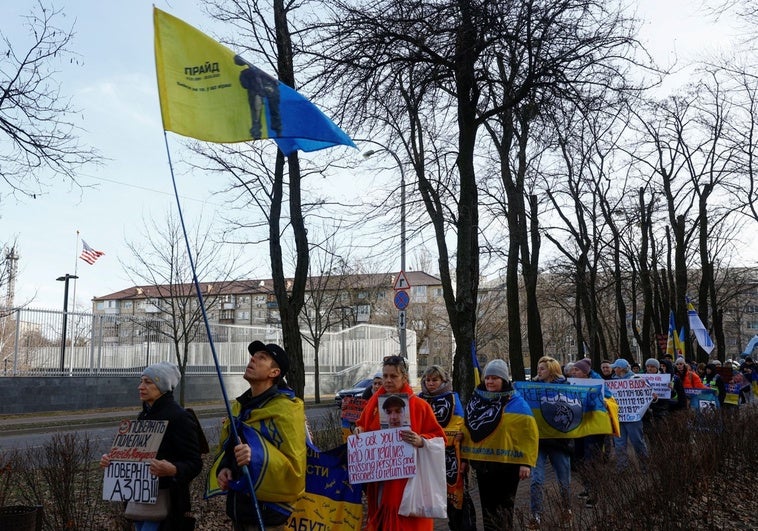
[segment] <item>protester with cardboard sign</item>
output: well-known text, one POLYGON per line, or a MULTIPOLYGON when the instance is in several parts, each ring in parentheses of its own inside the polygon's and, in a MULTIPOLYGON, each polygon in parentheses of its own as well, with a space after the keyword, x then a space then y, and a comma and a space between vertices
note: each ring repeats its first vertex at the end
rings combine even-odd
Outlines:
MULTIPOLYGON (((155 458, 150 460, 150 474, 158 477, 159 493, 156 504, 130 502, 127 506, 127 517, 132 519, 137 531, 169 531, 194 529, 194 519, 185 516, 191 509, 189 484, 202 470, 202 461, 198 440, 198 428, 193 417, 173 399, 173 389, 178 385, 181 375, 177 365, 167 362, 161 362, 149 366, 143 370, 138 389, 143 408, 138 417, 138 421, 169 421, 155 458)), ((100 466, 106 469, 111 463, 111 456, 106 454, 101 457, 100 466)))

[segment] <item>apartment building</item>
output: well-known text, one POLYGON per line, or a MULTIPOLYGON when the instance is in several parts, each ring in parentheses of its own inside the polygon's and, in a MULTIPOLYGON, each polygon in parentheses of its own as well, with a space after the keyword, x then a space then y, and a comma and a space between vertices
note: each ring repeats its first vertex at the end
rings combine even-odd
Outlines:
MULTIPOLYGON (((396 274, 388 273, 368 274, 334 274, 308 278, 306 282, 305 304, 301 316, 301 330, 315 334, 323 331, 343 329, 363 323, 390 326, 398 325, 398 311, 394 304, 396 274)), ((92 299, 92 313, 119 316, 104 332, 106 341, 122 343, 147 339, 134 335, 149 333, 151 321, 157 326, 171 314, 198 312, 198 305, 195 287, 191 284, 134 286, 92 299), (128 325, 129 320, 147 322, 149 326, 138 329, 128 325)), ((424 368, 429 363, 450 364, 453 341, 444 304, 440 279, 422 271, 410 271, 405 273, 409 284, 410 303, 406 311, 408 328, 416 331, 418 367, 424 368)), ((253 279, 224 282, 201 282, 200 288, 211 323, 250 326, 277 326, 281 323, 272 279, 253 279)), ((292 278, 286 281, 291 288, 292 278)))

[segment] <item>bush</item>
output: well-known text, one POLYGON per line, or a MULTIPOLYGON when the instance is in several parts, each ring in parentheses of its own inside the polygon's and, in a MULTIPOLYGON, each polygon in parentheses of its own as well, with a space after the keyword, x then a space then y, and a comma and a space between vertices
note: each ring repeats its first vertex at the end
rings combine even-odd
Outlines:
POLYGON ((32 449, 13 451, 0 456, 4 474, 0 483, 0 500, 3 505, 21 504, 43 507, 43 529, 77 529, 86 530, 115 529, 114 525, 103 526, 101 522, 102 517, 112 512, 109 504, 102 500, 102 472, 97 465, 89 439, 75 434, 61 434, 55 433, 42 449, 32 449))
MULTIPOLYGON (((721 412, 710 415, 696 415, 689 411, 674 415, 645 428, 650 456, 646 463, 638 463, 623 472, 617 472, 614 457, 608 461, 600 460, 583 468, 581 473, 592 486, 593 497, 598 497, 595 509, 581 509, 573 516, 572 529, 616 530, 737 529, 758 529, 758 517, 751 502, 742 503, 744 493, 753 489, 748 483, 755 473, 754 446, 758 438, 758 408, 746 407, 736 412, 721 412)), ((562 505, 557 487, 550 485, 545 494, 547 519, 543 519, 543 528, 558 528, 562 505)))

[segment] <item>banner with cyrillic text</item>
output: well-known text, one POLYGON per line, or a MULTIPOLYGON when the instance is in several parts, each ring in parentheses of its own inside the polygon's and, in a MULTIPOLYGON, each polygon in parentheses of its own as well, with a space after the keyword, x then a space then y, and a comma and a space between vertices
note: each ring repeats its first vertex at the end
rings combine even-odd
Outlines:
POLYGON ((167 420, 133 420, 125 419, 120 422, 118 430, 108 455, 111 460, 104 472, 103 491, 103 499, 110 501, 132 501, 144 503, 156 503, 158 494, 158 478, 150 473, 150 460, 155 458, 168 424, 167 420))

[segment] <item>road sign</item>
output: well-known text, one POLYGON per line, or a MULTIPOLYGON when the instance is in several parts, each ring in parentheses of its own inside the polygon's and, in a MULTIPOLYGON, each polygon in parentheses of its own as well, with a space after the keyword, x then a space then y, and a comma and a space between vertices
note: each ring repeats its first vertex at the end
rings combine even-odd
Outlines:
POLYGON ((405 310, 409 304, 410 298, 408 292, 403 290, 400 290, 395 293, 394 300, 395 307, 399 310, 405 310))
POLYGON ((405 290, 411 287, 407 279, 405 272, 401 271, 397 276, 394 285, 394 290, 405 290))
POLYGON ((404 310, 400 310, 398 314, 398 327, 401 331, 406 329, 406 313, 404 310))

